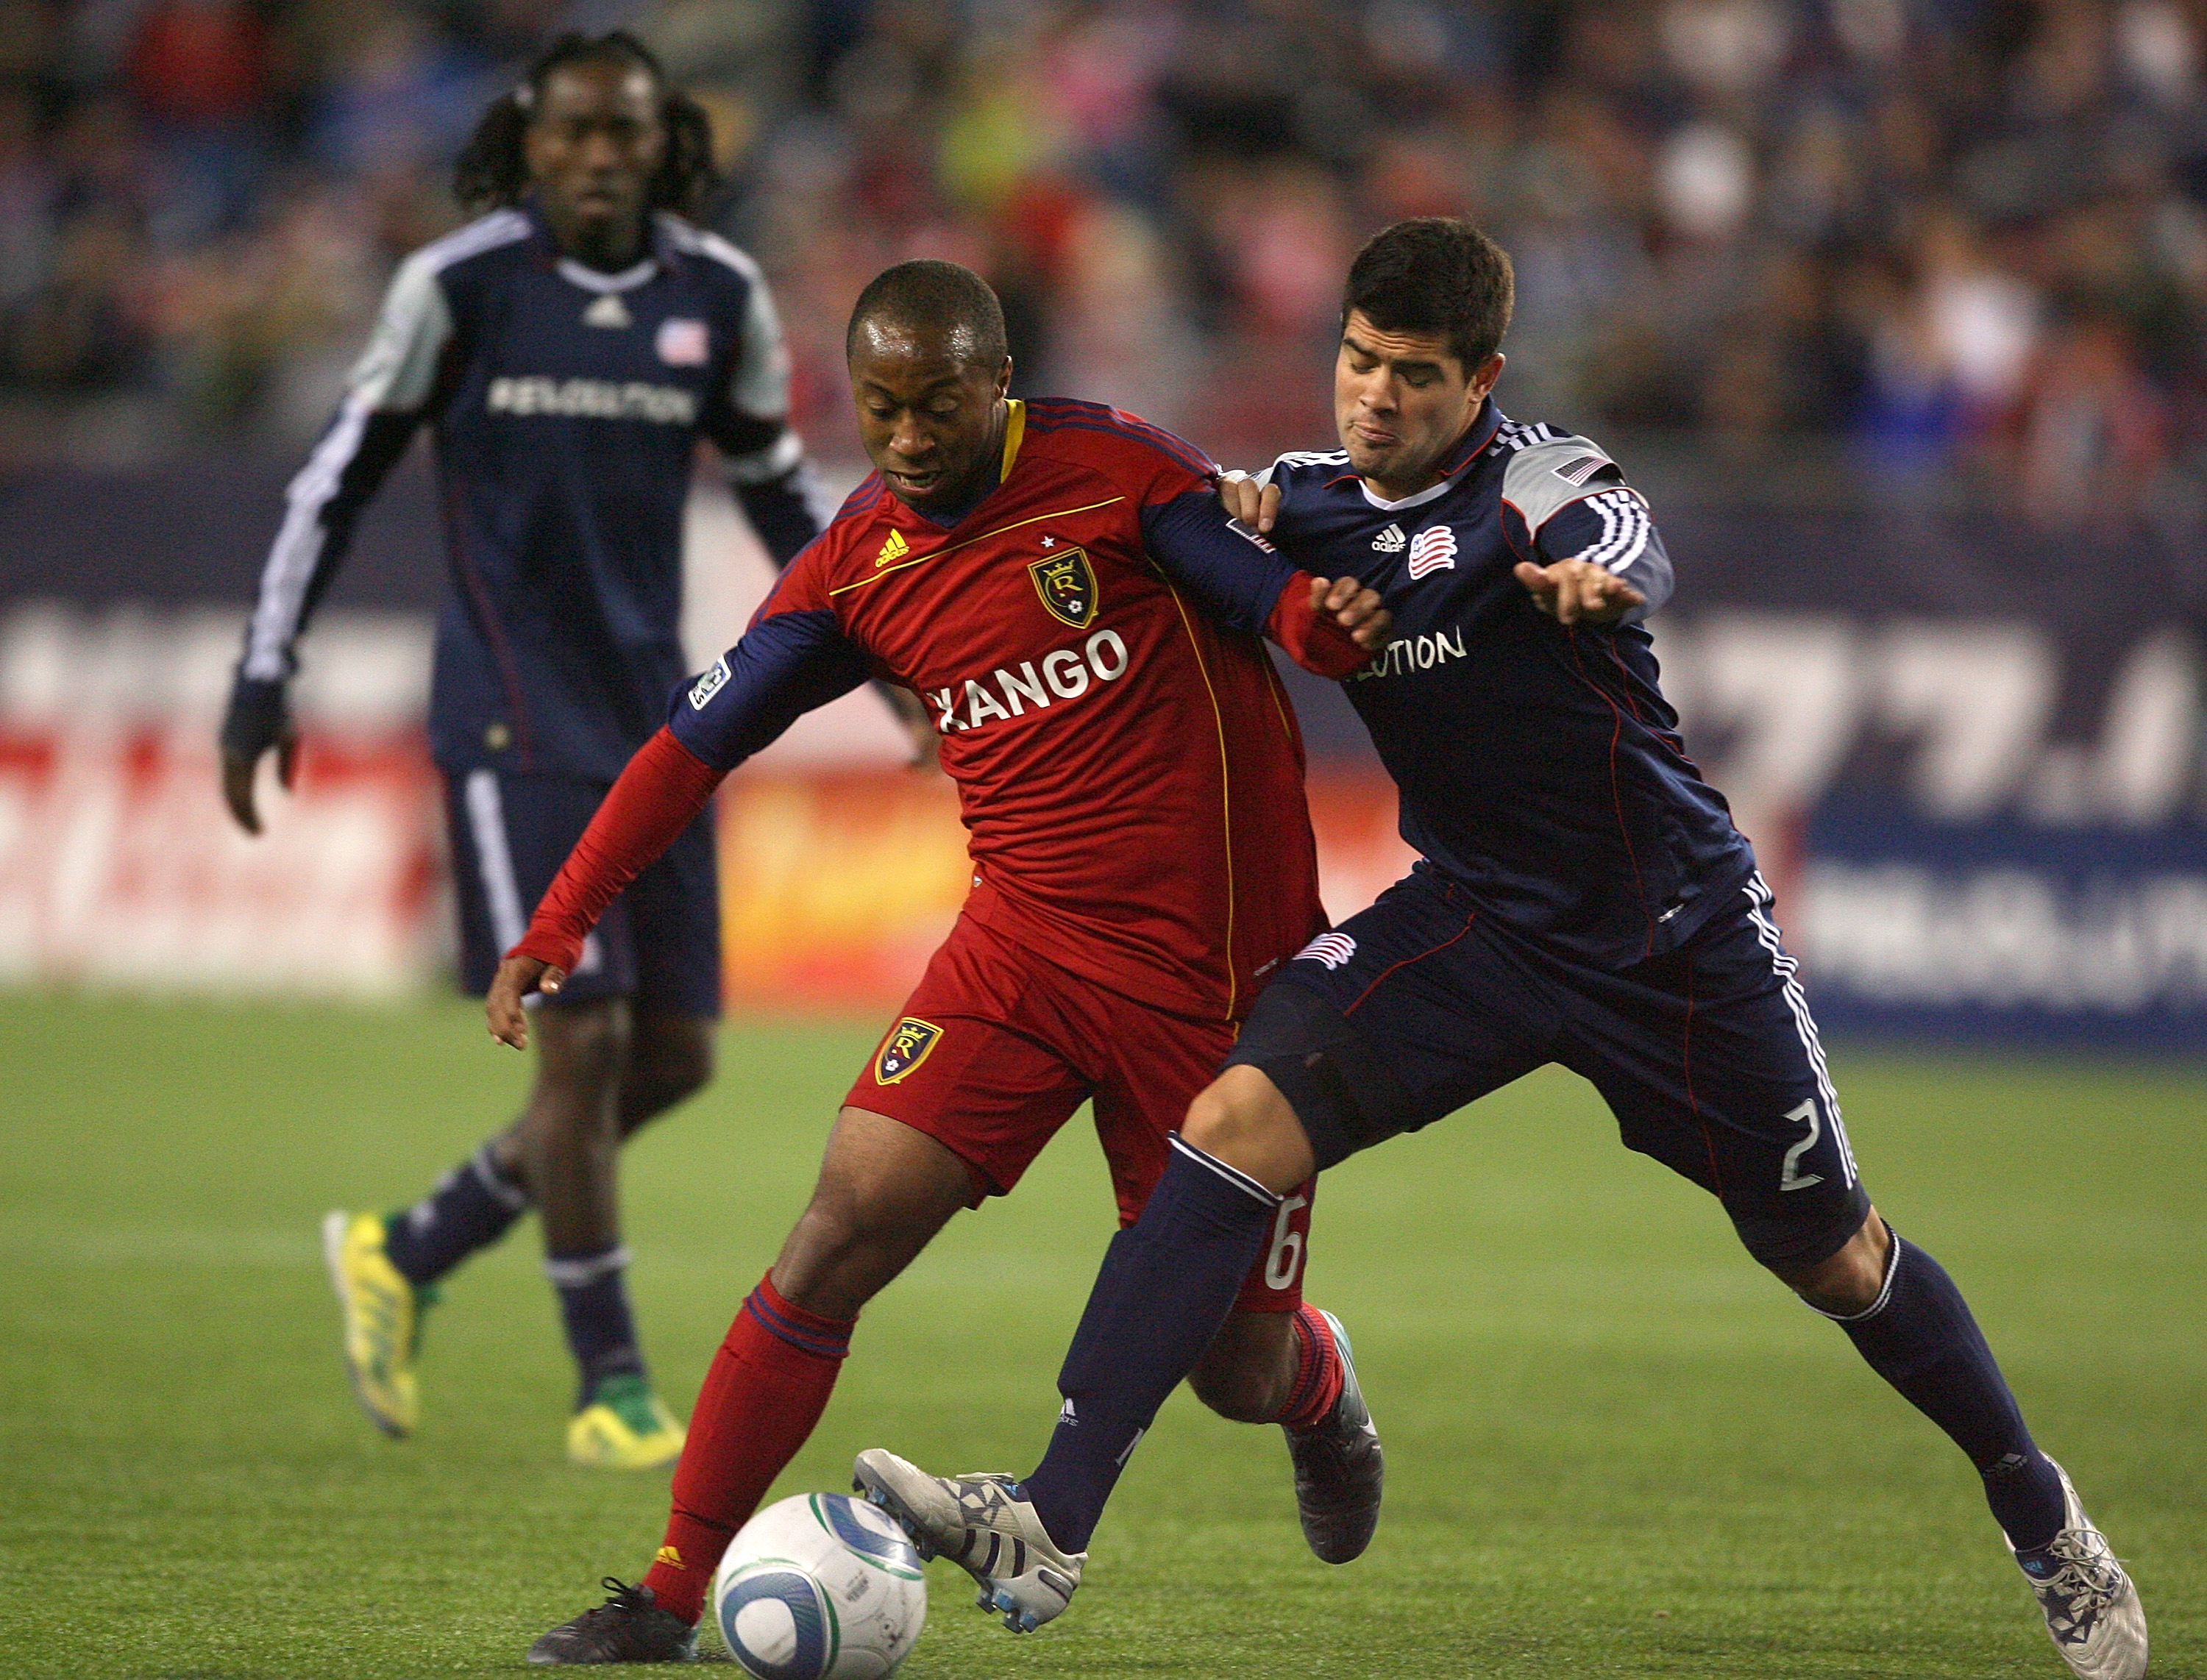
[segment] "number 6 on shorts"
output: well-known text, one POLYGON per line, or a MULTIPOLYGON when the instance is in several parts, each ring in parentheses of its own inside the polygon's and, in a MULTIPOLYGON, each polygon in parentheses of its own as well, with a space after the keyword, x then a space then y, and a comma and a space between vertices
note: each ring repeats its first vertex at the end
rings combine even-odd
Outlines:
POLYGON ((1275 1290, 1285 1291, 1295 1287, 1307 1249, 1304 1233, 1293 1228, 1295 1214, 1311 1205, 1309 1196, 1299 1193, 1285 1199, 1280 1205, 1263 1275, 1266 1286, 1275 1290))

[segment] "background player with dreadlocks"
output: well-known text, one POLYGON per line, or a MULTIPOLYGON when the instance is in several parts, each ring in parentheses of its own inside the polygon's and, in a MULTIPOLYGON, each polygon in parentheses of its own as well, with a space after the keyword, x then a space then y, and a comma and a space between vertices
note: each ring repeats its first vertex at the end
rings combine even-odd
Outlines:
MULTIPOLYGON (((357 516, 425 421, 435 438, 453 585, 438 625, 430 710, 431 748, 446 782, 465 983, 480 994, 622 765, 656 729, 686 668, 679 638, 683 513, 698 434, 719 446, 736 494, 776 565, 785 565, 825 523, 799 437, 787 427, 787 356, 772 300, 755 262, 691 222, 715 182, 709 121, 631 36, 560 39, 487 112, 457 164, 456 197, 480 218, 415 254, 400 268, 337 416, 289 489, 288 511, 267 561, 222 736, 224 795, 239 823, 255 834, 254 770, 272 749, 288 786, 296 744, 284 700, 296 641, 342 559, 357 516)), ((323 1229, 344 1319, 345 1356, 362 1405, 387 1434, 407 1434, 418 1414, 413 1360, 421 1312, 438 1281, 535 1205, 582 1386, 567 1450, 582 1464, 643 1468, 676 1457, 684 1432, 649 1390, 625 1289, 615 1167, 622 1141, 709 1079, 721 966, 710 817, 703 816, 625 894, 562 995, 539 1012, 537 1075, 523 1113, 410 1209, 392 1215, 332 1213, 323 1229)))

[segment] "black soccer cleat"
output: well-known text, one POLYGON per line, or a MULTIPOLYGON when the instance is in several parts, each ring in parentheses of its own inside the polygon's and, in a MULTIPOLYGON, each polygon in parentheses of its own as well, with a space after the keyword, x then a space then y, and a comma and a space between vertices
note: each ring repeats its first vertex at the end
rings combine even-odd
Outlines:
POLYGON ((1284 1428, 1293 1462, 1300 1522, 1307 1544, 1320 1560, 1338 1565, 1355 1559, 1367 1549, 1377 1528, 1384 1487, 1384 1451, 1359 1384, 1349 1341, 1339 1320, 1329 1312, 1323 1314, 1334 1336, 1343 1368, 1343 1390, 1323 1422, 1307 1432, 1284 1428))
POLYGON ((629 1586, 609 1575, 601 1583, 609 1594, 605 1603, 542 1635, 529 1647, 527 1661, 533 1665, 652 1663, 690 1663, 697 1661, 697 1629, 658 1606, 649 1587, 629 1586))

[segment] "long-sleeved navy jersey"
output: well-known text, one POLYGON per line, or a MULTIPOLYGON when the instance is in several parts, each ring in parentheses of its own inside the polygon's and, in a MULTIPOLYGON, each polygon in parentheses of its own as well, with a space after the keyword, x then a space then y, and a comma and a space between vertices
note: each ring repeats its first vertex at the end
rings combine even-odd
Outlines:
POLYGON ((1319 576, 1354 575, 1381 592, 1395 619, 1391 645, 1343 685, 1401 792, 1401 834, 1509 926, 1605 966, 1624 966, 1677 946, 1752 875, 1755 860, 1722 798, 1684 755, 1647 632, 1635 622, 1613 629, 1564 625, 1538 610, 1512 571, 1517 562, 1587 559, 1624 577, 1648 597, 1636 620, 1662 604, 1672 590, 1672 569, 1646 503, 1603 450, 1580 436, 1506 420, 1490 401, 1481 409, 1440 483, 1397 503, 1376 498, 1339 452, 1286 454, 1261 476, 1283 491, 1274 539, 1301 567, 1319 576))
POLYGON ((610 782, 660 724, 687 667, 679 640, 683 517, 697 437, 709 437, 723 453, 733 485, 776 564, 785 564, 827 523, 798 437, 787 425, 787 356, 769 292, 756 264, 726 242, 667 214, 654 218, 648 256, 625 273, 602 274, 563 257, 541 216, 529 207, 498 211, 418 251, 400 266, 337 416, 288 491, 288 512, 266 563, 239 674, 241 692, 289 677, 296 640, 340 563, 359 513, 424 421, 433 427, 453 589, 439 621, 429 717, 434 756, 449 774, 480 768, 566 774, 610 782))

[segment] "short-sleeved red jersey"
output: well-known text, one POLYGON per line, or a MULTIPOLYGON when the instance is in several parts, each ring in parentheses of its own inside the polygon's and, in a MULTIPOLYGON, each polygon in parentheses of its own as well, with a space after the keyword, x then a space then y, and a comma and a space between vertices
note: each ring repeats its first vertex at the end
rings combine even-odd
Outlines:
POLYGON ((1210 484, 1213 464, 1175 437, 1114 410, 1067 401, 1010 404, 999 485, 947 529, 910 508, 870 477, 819 540, 792 563, 737 646, 673 705, 673 737, 705 765, 725 771, 770 740, 798 714, 872 676, 887 676, 924 697, 942 733, 942 764, 958 786, 976 874, 966 914, 1077 974, 1157 1006, 1203 1019, 1240 1019, 1266 975, 1322 927, 1313 846, 1301 787, 1302 748, 1291 707, 1255 631, 1268 630, 1311 668, 1343 676, 1367 656, 1343 631, 1310 612, 1307 578, 1226 515, 1210 484))

